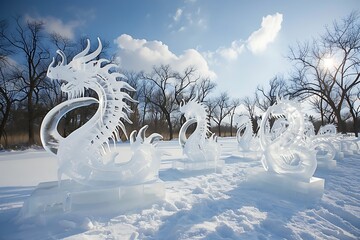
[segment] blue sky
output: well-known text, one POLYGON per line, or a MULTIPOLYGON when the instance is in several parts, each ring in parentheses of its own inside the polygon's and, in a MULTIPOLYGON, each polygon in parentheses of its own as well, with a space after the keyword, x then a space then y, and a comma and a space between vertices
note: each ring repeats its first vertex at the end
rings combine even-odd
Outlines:
POLYGON ((54 31, 74 39, 78 36, 88 36, 92 42, 98 37, 111 42, 111 52, 117 55, 119 62, 123 68, 131 70, 149 70, 153 64, 171 64, 175 70, 180 70, 190 64, 195 65, 203 76, 211 76, 218 85, 218 91, 227 91, 233 97, 253 96, 257 85, 267 86, 269 80, 278 74, 286 76, 292 67, 286 58, 290 46, 294 46, 297 41, 304 42, 324 32, 325 26, 348 15, 353 10, 360 10, 360 2, 356 0, 319 0, 315 1, 255 0, 229 0, 223 1, 207 0, 142 0, 104 1, 84 0, 42 1, 38 0, 26 1, 13 0, 1 2, 0 15, 2 19, 21 14, 26 18, 44 20, 48 32, 54 31))

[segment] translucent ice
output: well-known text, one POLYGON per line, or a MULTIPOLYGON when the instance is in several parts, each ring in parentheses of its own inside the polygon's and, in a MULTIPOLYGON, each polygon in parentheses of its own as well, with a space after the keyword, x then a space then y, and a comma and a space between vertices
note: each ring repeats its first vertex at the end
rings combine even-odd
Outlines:
POLYGON ((260 145, 264 152, 262 159, 262 163, 265 170, 292 178, 301 181, 308 182, 313 175, 317 167, 316 154, 315 150, 304 140, 304 118, 299 104, 293 101, 287 100, 279 100, 277 104, 270 106, 264 114, 262 118, 260 129, 260 145))
MULTIPOLYGON (((180 106, 180 110, 184 115, 187 120, 183 125, 180 130, 179 135, 179 143, 183 150, 183 152, 186 157, 186 161, 181 161, 181 164, 185 169, 190 170, 192 166, 198 170, 202 168, 217 168, 217 166, 222 167, 223 161, 219 160, 220 154, 220 147, 215 136, 209 129, 209 121, 207 111, 207 107, 203 104, 196 100, 196 98, 191 100, 186 103, 182 102, 180 106), (188 127, 196 123, 196 129, 187 139, 186 134, 188 127), (211 137, 207 136, 211 134, 211 137)), ((175 163, 174 167, 179 166, 179 163, 175 163)))
POLYGON ((48 69, 47 76, 52 79, 59 79, 65 82, 61 87, 62 91, 67 94, 69 99, 55 107, 44 118, 41 128, 41 138, 44 148, 49 152, 57 156, 59 165, 58 174, 59 182, 63 173, 73 180, 84 185, 99 186, 138 184, 157 180, 160 163, 160 155, 155 146, 157 140, 162 139, 161 135, 155 133, 146 138, 145 133, 147 125, 140 129, 138 134, 135 130, 129 137, 132 153, 131 159, 122 159, 122 155, 119 149, 109 147, 111 143, 119 139, 119 131, 126 133, 123 121, 131 123, 127 113, 132 111, 124 100, 134 101, 125 91, 135 91, 130 85, 123 81, 119 81, 118 77, 124 77, 123 75, 110 69, 118 67, 105 59, 97 59, 102 49, 101 42, 98 38, 98 48, 93 52, 89 53, 90 45, 89 39, 85 49, 74 57, 68 64, 65 55, 61 50, 56 51, 61 57, 61 61, 56 66, 54 58, 48 69), (90 105, 95 103, 98 107, 95 114, 89 121, 65 138, 58 133, 57 127, 60 120, 65 114, 74 109, 90 105), (91 89, 97 94, 97 98, 89 97, 84 97, 84 91, 91 89))

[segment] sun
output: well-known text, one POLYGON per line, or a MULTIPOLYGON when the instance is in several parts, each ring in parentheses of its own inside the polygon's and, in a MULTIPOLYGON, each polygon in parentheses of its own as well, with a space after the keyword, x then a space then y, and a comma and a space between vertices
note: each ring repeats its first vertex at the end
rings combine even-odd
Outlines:
POLYGON ((335 67, 335 63, 334 58, 330 57, 327 57, 323 59, 323 66, 325 70, 330 70, 334 68, 335 67))

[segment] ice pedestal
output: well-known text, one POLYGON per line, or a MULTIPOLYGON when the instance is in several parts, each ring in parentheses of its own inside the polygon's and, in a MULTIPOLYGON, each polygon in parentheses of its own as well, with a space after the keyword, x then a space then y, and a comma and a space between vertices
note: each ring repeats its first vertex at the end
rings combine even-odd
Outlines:
POLYGON ((335 157, 336 160, 343 160, 344 158, 344 152, 338 151, 337 150, 335 157))
POLYGON ((326 156, 321 155, 317 155, 317 167, 320 168, 328 169, 332 169, 336 168, 337 164, 337 161, 333 159, 330 159, 326 156))
POLYGON ((162 200, 165 196, 165 187, 163 181, 157 181, 135 185, 110 187, 92 187, 79 184, 70 180, 63 180, 59 187, 57 181, 51 182, 40 183, 33 192, 31 196, 26 200, 19 214, 19 218, 22 219, 43 214, 50 214, 48 215, 63 213, 79 213, 90 214, 122 212, 134 209, 146 207, 155 202, 162 200))
POLYGON ((221 173, 223 168, 225 164, 225 160, 220 159, 216 161, 191 161, 188 159, 181 159, 173 161, 172 168, 177 170, 186 172, 191 171, 209 171, 214 172, 221 173))
POLYGON ((318 159, 317 162, 317 168, 329 169, 333 169, 336 168, 337 164, 337 161, 336 160, 322 159, 318 159))
POLYGON ((307 182, 294 179, 290 177, 270 172, 261 172, 256 174, 252 175, 248 178, 247 183, 259 190, 263 191, 267 191, 272 194, 281 196, 286 198, 287 197, 291 199, 297 200, 298 199, 304 201, 311 201, 320 199, 322 197, 324 190, 324 186, 325 180, 321 178, 311 177, 307 182))
POLYGON ((243 158, 260 159, 262 155, 262 152, 258 151, 234 151, 232 154, 232 156, 242 158, 243 158))

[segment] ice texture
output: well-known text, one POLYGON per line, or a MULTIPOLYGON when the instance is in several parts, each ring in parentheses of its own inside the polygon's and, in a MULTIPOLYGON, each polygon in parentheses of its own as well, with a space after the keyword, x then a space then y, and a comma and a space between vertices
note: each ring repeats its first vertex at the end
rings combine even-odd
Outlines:
POLYGON ((238 144, 238 151, 234 151, 232 155, 237 157, 244 158, 249 158, 256 159, 261 157, 261 151, 259 143, 259 138, 253 134, 253 125, 250 116, 246 115, 243 115, 238 118, 237 122, 238 126, 239 126, 237 130, 236 137, 238 144))
POLYGON ((207 107, 202 103, 198 101, 196 96, 195 98, 190 100, 186 103, 183 101, 180 106, 180 111, 184 114, 186 121, 182 126, 179 132, 179 143, 183 150, 184 159, 174 162, 173 167, 182 170, 190 170, 213 169, 220 172, 224 164, 224 160, 220 160, 220 146, 217 141, 217 137, 209 129, 209 121, 207 111, 207 107), (186 134, 189 127, 194 124, 197 124, 193 133, 187 138, 186 134))
POLYGON ((157 180, 160 163, 160 153, 156 150, 155 143, 163 137, 155 133, 146 138, 145 134, 147 126, 142 127, 139 132, 133 131, 130 136, 130 143, 133 154, 130 159, 122 159, 122 154, 118 149, 110 147, 111 142, 115 143, 119 139, 119 131, 126 133, 123 121, 131 123, 127 115, 131 110, 124 100, 135 101, 123 90, 136 91, 127 83, 118 79, 124 75, 109 69, 117 67, 113 64, 106 64, 110 61, 103 59, 96 60, 102 49, 101 42, 98 38, 98 48, 93 52, 89 53, 90 41, 85 49, 74 57, 70 63, 66 62, 65 54, 61 50, 56 51, 61 57, 61 62, 54 66, 54 59, 48 69, 47 76, 52 79, 60 79, 66 82, 61 87, 62 91, 68 95, 68 100, 56 106, 45 116, 41 128, 41 140, 45 150, 57 156, 59 165, 58 178, 60 183, 63 174, 75 181, 82 184, 92 186, 112 186, 144 183, 157 180), (58 123, 63 116, 69 111, 93 104, 98 106, 95 114, 89 121, 65 138, 60 135, 57 129, 58 123), (92 90, 97 93, 97 99, 92 97, 84 97, 85 90, 92 90))
POLYGON ((96 60, 102 49, 101 42, 98 38, 98 48, 93 52, 89 54, 90 44, 89 39, 85 50, 76 55, 68 65, 65 55, 61 50, 56 51, 61 57, 60 63, 54 66, 54 58, 48 69, 47 76, 52 79, 60 79, 66 82, 61 87, 62 91, 68 95, 68 100, 54 107, 45 117, 41 126, 41 140, 45 150, 58 158, 58 183, 50 182, 41 183, 25 202, 20 214, 20 218, 26 218, 38 215, 71 212, 81 209, 97 209, 102 212, 107 209, 120 210, 124 211, 132 207, 140 207, 163 198, 165 194, 165 190, 163 182, 159 180, 159 172, 161 157, 161 152, 156 149, 157 142, 163 138, 160 134, 154 133, 146 138, 146 130, 149 126, 144 126, 138 131, 133 131, 130 135, 130 145, 127 150, 131 151, 130 157, 124 160, 124 149, 115 147, 121 130, 126 136, 126 130, 123 121, 131 123, 127 115, 131 110, 125 101, 134 101, 125 91, 136 91, 127 83, 118 79, 124 75, 117 72, 109 70, 117 66, 104 59, 96 60), (97 111, 86 123, 66 137, 62 137, 58 131, 58 125, 61 118, 71 110, 91 105, 97 104, 97 111), (97 98, 89 97, 84 97, 86 90, 92 90, 97 93, 97 98), (68 179, 62 182, 62 175, 65 175, 68 179), (109 146, 114 143, 114 147, 109 146))
POLYGON ((266 171, 286 176, 291 179, 295 179, 299 181, 308 182, 313 175, 317 167, 316 152, 307 141, 304 140, 305 136, 305 127, 304 118, 299 103, 289 100, 278 100, 277 104, 270 106, 264 114, 262 118, 260 129, 260 145, 263 150, 262 163, 266 171))

